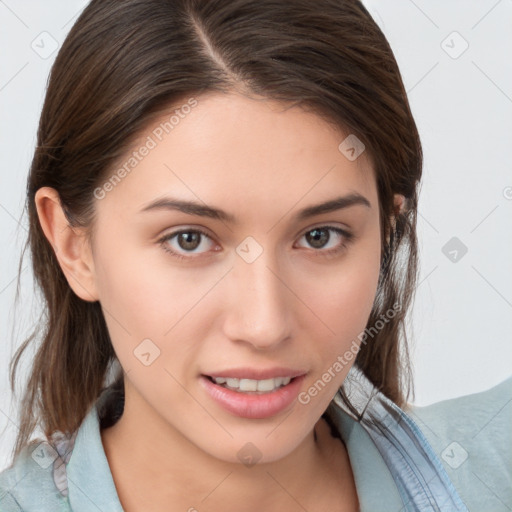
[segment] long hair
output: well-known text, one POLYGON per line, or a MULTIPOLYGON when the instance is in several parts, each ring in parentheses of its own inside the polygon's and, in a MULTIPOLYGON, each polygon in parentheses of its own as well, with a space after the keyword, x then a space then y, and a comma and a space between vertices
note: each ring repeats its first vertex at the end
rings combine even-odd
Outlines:
MULTIPOLYGON (((66 38, 51 69, 26 190, 26 210, 29 220, 29 234, 19 263, 29 247, 34 277, 43 298, 43 312, 39 324, 17 350, 10 364, 10 381, 14 394, 17 368, 24 350, 33 342, 37 348, 20 404, 19 431, 13 453, 13 459, 28 442, 37 425, 49 436, 56 430, 73 433, 103 389, 116 358, 99 302, 87 302, 74 295, 39 224, 34 198, 39 187, 48 186, 56 189, 70 226, 90 227, 94 219, 95 189, 111 174, 114 165, 144 128, 171 103, 212 91, 227 93, 238 90, 303 107, 363 141, 373 166, 378 190, 382 241, 381 270, 375 302, 366 327, 374 334, 361 346, 355 363, 374 385, 399 406, 405 404, 411 385, 405 318, 413 295, 417 274, 417 250, 416 227, 417 190, 422 170, 422 153, 419 137, 395 58, 385 37, 359 0, 93 0, 82 12, 66 38), (405 195, 407 208, 399 213, 393 209, 394 193, 405 195), (393 308, 396 314, 382 323, 382 317, 393 308)), ((119 370, 112 384, 123 392, 123 373, 119 370)))

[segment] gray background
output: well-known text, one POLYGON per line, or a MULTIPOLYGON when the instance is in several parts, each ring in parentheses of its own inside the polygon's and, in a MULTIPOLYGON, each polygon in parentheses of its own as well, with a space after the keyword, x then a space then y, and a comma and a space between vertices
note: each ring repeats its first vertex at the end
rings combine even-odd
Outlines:
MULTIPOLYGON (((512 179, 510 149, 512 138, 512 26, 512 0, 449 1, 367 0, 365 4, 388 38, 399 64, 422 140, 425 156, 424 177, 420 195, 419 226, 421 273, 410 328, 416 392, 414 403, 421 405, 486 389, 500 382, 512 373, 512 179)), ((33 290, 28 257, 22 271, 21 300, 18 309, 14 307, 18 262, 26 231, 26 219, 21 217, 27 172, 35 143, 35 136, 48 73, 59 46, 86 2, 74 0, 60 1, 0 0, 0 231, 2 240, 0 247, 0 469, 6 466, 16 431, 16 411, 8 384, 8 363, 15 347, 19 345, 38 316, 40 300, 33 290)))

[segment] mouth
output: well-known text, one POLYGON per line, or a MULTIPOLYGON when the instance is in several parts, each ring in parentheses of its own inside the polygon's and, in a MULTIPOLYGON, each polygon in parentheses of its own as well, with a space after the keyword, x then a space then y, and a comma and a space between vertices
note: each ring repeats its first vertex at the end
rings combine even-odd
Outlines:
POLYGON ((302 373, 301 375, 291 376, 280 376, 262 379, 253 379, 236 377, 201 375, 200 382, 207 395, 214 403, 233 415, 241 418, 256 419, 269 418, 285 411, 292 407, 297 399, 306 375, 302 373))

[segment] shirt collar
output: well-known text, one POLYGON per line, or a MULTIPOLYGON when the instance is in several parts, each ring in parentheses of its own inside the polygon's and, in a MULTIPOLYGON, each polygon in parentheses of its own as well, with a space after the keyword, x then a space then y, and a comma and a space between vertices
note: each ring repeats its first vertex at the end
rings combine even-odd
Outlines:
POLYGON ((87 512, 96 511, 123 512, 104 450, 101 438, 100 425, 96 403, 87 415, 81 425, 76 437, 72 455, 67 467, 69 501, 74 512, 87 512))
MULTIPOLYGON (((440 460, 418 426, 404 411, 377 389, 361 370, 355 364, 350 370, 343 384, 343 392, 353 406, 349 408, 338 391, 325 412, 331 419, 338 422, 340 429, 350 418, 357 423, 358 427, 364 430, 372 442, 355 442, 352 451, 354 455, 351 460, 356 459, 354 450, 363 447, 369 452, 369 458, 365 464, 375 463, 380 457, 372 457, 377 450, 389 471, 383 473, 384 477, 391 475, 395 485, 386 482, 386 492, 381 484, 381 475, 373 482, 363 479, 363 473, 359 471, 361 492, 373 498, 376 491, 384 497, 388 491, 398 491, 402 505, 398 508, 407 512, 445 510, 452 512, 468 512, 447 474, 440 460)), ((393 492, 387 497, 394 500, 396 496, 393 492)), ((384 505, 381 499, 378 510, 384 505)), ((366 466, 365 471, 372 467, 366 466)))
POLYGON ((345 445, 348 453, 356 487, 361 511, 386 510, 401 510, 403 506, 401 497, 392 475, 389 469, 376 446, 364 428, 339 407, 331 407, 329 416, 336 426, 345 445))

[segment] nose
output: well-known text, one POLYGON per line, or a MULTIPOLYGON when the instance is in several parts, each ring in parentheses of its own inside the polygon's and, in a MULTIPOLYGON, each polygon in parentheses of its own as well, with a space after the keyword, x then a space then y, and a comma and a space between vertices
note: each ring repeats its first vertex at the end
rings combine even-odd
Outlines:
POLYGON ((250 264, 238 257, 233 269, 230 273, 228 290, 229 298, 227 302, 228 312, 225 317, 224 330, 227 337, 235 342, 244 342, 259 350, 276 348, 286 341, 290 336, 292 328, 293 294, 289 288, 285 277, 277 269, 274 259, 266 256, 266 250, 254 261, 250 264))

